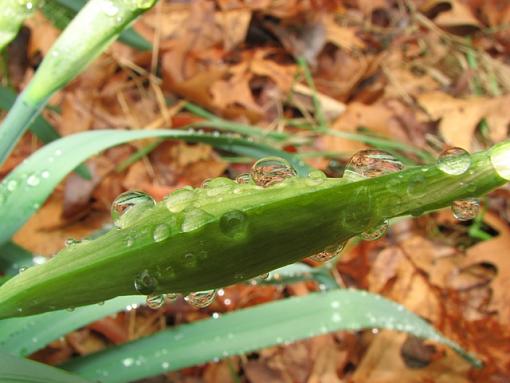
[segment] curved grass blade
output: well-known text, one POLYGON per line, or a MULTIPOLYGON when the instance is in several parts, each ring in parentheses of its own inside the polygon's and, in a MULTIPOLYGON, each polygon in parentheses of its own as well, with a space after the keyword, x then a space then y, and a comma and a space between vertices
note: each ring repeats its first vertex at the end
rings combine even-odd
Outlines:
MULTIPOLYGON (((48 143, 61 137, 59 133, 54 128, 45 118, 38 114, 28 128, 44 143, 48 143)), ((0 109, 7 111, 14 105, 17 95, 15 91, 6 87, 0 86, 0 109)), ((83 179, 91 179, 91 175, 85 164, 80 164, 75 170, 83 179)))
POLYGON ((39 6, 40 0, 23 1, 15 0, 3 0, 0 9, 0 51, 15 38, 24 20, 32 15, 35 8, 39 6))
POLYGON ((138 16, 153 6, 155 0, 142 1, 108 0, 90 0, 81 10, 60 36, 48 52, 28 86, 19 96, 0 127, 0 165, 5 160, 29 125, 54 92, 63 87, 76 76, 94 59, 107 48, 114 39, 138 16))
POLYGON ((5 383, 84 383, 90 383, 92 382, 75 375, 67 372, 44 364, 21 358, 18 358, 8 354, 0 353, 0 382, 5 383))
POLYGON ((470 168, 459 175, 448 174, 435 165, 416 167, 383 176, 353 181, 346 179, 324 179, 318 183, 311 177, 293 177, 267 188, 220 179, 212 185, 190 190, 181 190, 152 207, 144 206, 114 229, 99 238, 64 248, 48 262, 29 269, 6 282, 0 289, 0 317, 25 316, 48 311, 94 303, 118 296, 136 294, 139 277, 150 281, 150 289, 139 289, 138 293, 186 293, 219 288, 250 279, 317 253, 330 246, 336 246, 394 217, 412 214, 417 215, 450 205, 454 201, 481 195, 510 181, 510 142, 506 142, 487 151, 474 154, 470 157, 470 168))
POLYGON ((88 379, 109 383, 126 382, 219 359, 233 355, 241 354, 270 346, 299 340, 333 331, 384 328, 407 332, 419 337, 433 340, 449 346, 474 365, 480 366, 480 362, 454 342, 444 337, 423 320, 402 306, 373 294, 354 290, 336 290, 324 293, 317 293, 265 304, 223 315, 219 318, 200 321, 163 331, 141 339, 88 356, 73 360, 62 367, 88 379))
POLYGON ((78 308, 71 312, 64 310, 47 313, 29 317, 21 318, 8 319, 0 321, 0 349, 11 354, 18 356, 27 356, 68 333, 99 319, 126 309, 130 305, 139 305, 144 303, 145 299, 140 296, 127 296, 125 297, 119 297, 108 301, 101 305, 92 305, 78 308))
POLYGON ((10 173, 0 184, 0 244, 8 240, 39 207, 46 199, 56 186, 74 167, 88 158, 107 148, 133 140, 157 137, 207 143, 221 149, 256 158, 269 155, 276 155, 288 159, 297 169, 302 174, 307 174, 309 169, 301 160, 290 154, 268 146, 230 137, 193 133, 187 131, 173 130, 135 131, 102 130, 86 132, 65 137, 49 144, 30 156, 26 161, 10 173))

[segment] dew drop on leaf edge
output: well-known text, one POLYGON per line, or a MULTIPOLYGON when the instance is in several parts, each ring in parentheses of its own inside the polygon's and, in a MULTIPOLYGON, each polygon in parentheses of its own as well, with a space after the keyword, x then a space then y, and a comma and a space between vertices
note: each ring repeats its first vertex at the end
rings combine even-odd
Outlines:
POLYGON ((348 180, 355 181, 363 179, 381 176, 401 171, 404 169, 403 163, 389 153, 379 150, 363 150, 358 152, 353 155, 346 166, 343 177, 348 180))
POLYGON ((454 216, 457 220, 461 221, 465 221, 473 219, 477 216, 480 210, 480 201, 476 198, 468 198, 466 199, 458 200, 453 202, 451 208, 454 216))
POLYGON ((287 179, 296 176, 296 172, 292 167, 287 160, 279 157, 266 157, 260 159, 253 164, 250 174, 256 185, 264 187, 268 187, 287 179))
POLYGON ((471 157, 469 153, 465 150, 461 148, 457 147, 452 147, 454 148, 449 148, 443 151, 438 158, 436 164, 439 169, 446 174, 453 175, 460 175, 466 172, 469 168, 471 164, 471 157))

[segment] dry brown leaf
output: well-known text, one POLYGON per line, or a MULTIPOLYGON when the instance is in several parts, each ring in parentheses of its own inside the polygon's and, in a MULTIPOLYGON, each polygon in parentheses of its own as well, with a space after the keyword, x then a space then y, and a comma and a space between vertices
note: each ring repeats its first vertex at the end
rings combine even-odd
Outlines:
POLYGON ((510 101, 510 96, 503 96, 491 99, 476 97, 465 99, 458 99, 441 92, 432 92, 418 96, 418 103, 425 109, 432 119, 440 121, 439 129, 444 139, 449 145, 461 147, 470 150, 473 146, 473 136, 477 126, 484 117, 487 121, 490 129, 490 136, 496 142, 506 138, 510 116, 506 111, 506 106, 510 101))
POLYGON ((381 331, 375 336, 370 345, 362 360, 352 377, 352 383, 393 383, 397 382, 414 383, 423 383, 427 382, 442 383, 469 383, 470 381, 467 376, 470 367, 468 363, 452 351, 445 348, 445 357, 431 363, 426 367, 420 369, 407 367, 401 356, 401 349, 406 339, 407 335, 388 331, 381 331))
POLYGON ((510 325, 510 258, 508 252, 510 248, 510 230, 507 224, 493 214, 485 214, 485 221, 496 230, 500 233, 493 239, 481 242, 469 248, 466 253, 466 258, 463 266, 467 267, 482 263, 488 263, 494 265, 497 269, 497 273, 490 285, 492 289, 492 296, 490 308, 498 313, 498 318, 501 324, 510 325))

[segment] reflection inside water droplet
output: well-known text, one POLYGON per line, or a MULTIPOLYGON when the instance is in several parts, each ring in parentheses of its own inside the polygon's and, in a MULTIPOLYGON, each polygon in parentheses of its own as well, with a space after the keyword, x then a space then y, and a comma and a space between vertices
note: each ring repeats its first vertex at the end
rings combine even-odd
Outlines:
POLYGON ((203 308, 208 306, 214 301, 216 294, 216 290, 208 290, 204 291, 200 291, 191 293, 186 296, 185 299, 188 303, 197 308, 203 308))
POLYGON ((473 219, 477 216, 480 210, 480 203, 478 199, 474 198, 468 198, 466 199, 458 200, 453 202, 451 206, 454 217, 460 221, 465 221, 473 219))
POLYGON ((163 241, 169 237, 170 235, 170 228, 168 225, 164 224, 159 224, 154 230, 153 234, 153 238, 155 242, 159 242, 163 241))
POLYGON ((146 297, 146 304, 149 308, 153 309, 157 309, 162 307, 164 305, 165 301, 166 298, 164 294, 151 294, 146 297))
POLYGON ((356 181, 361 179, 381 176, 403 170, 404 166, 401 161, 400 161, 390 154, 386 152, 378 150, 364 150, 358 152, 352 156, 344 171, 343 178, 353 181, 356 181))
POLYGON ((371 240, 376 240, 384 236, 388 229, 389 225, 388 219, 387 221, 386 219, 383 223, 368 230, 364 232, 360 235, 362 239, 370 241, 371 240))
POLYGON ((469 153, 465 150, 461 148, 455 147, 447 149, 441 153, 437 161, 437 167, 442 171, 447 174, 452 175, 460 175, 466 172, 469 168, 471 164, 471 157, 469 153))
POLYGON ((150 295, 156 290, 158 283, 157 279, 146 269, 137 275, 134 281, 134 286, 138 293, 146 295, 150 295))
POLYGON ((233 210, 223 214, 221 218, 219 223, 222 233, 230 237, 239 237, 245 232, 247 224, 247 217, 245 213, 239 210, 233 210))
POLYGON ((251 178, 251 174, 249 173, 244 173, 237 176, 236 181, 239 184, 250 184, 254 183, 253 179, 251 178))
POLYGON ((122 228, 127 226, 135 221, 145 210, 154 206, 155 202, 151 196, 143 192, 137 191, 129 191, 121 194, 113 201, 111 208, 111 213, 112 219, 115 225, 122 228))
POLYGON ((268 187, 284 180, 288 178, 296 176, 296 172, 289 163, 289 162, 282 158, 278 157, 266 157, 258 160, 252 167, 251 172, 251 176, 256 185, 264 187, 268 187))

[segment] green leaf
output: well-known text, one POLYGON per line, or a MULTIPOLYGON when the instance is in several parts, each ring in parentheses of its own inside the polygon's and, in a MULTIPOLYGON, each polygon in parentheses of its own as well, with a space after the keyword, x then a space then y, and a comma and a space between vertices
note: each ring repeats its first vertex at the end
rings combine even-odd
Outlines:
POLYGON ((0 382, 5 383, 92 383, 78 376, 56 368, 43 364, 29 360, 15 357, 4 353, 0 353, 0 382))
POLYGON ((381 328, 403 331, 442 343, 452 348, 472 364, 479 366, 480 362, 454 342, 444 337, 423 320, 400 305, 369 293, 353 290, 335 290, 327 293, 317 293, 265 304, 223 315, 217 319, 199 321, 160 332, 148 337, 68 362, 62 367, 91 380, 99 380, 103 383, 118 383, 136 380, 162 373, 257 350, 265 347, 299 340, 333 331, 381 328))
POLYGON ((65 137, 49 144, 30 156, 26 161, 10 173, 0 184, 0 244, 8 240, 40 206, 63 178, 75 167, 86 159, 110 147, 134 140, 140 139, 161 137, 165 138, 208 143, 222 149, 257 158, 269 155, 276 155, 286 158, 293 163, 302 174, 307 173, 309 168, 300 160, 294 156, 268 146, 230 137, 209 135, 177 130, 130 131, 110 130, 85 132, 65 137), (30 186, 29 177, 33 176, 37 179, 35 186, 30 186))
MULTIPOLYGON (((38 115, 33 120, 31 124, 30 122, 29 129, 44 143, 49 143, 61 137, 59 133, 54 128, 44 117, 38 115)), ((7 87, 0 86, 0 109, 7 111, 14 105, 17 95, 15 91, 7 87)), ((91 179, 91 175, 85 164, 80 164, 75 170, 83 179, 91 179)))
POLYGON ((21 247, 12 242, 8 242, 0 246, 0 271, 8 275, 15 275, 19 273, 20 269, 29 267, 33 265, 33 255, 29 252, 21 247))
POLYGON ((78 308, 71 312, 64 310, 47 313, 29 317, 8 319, 0 321, 0 349, 11 354, 19 356, 27 356, 40 349, 55 340, 87 324, 123 310, 130 305, 138 305, 144 303, 145 299, 140 296, 127 296, 113 299, 108 301, 101 305, 92 305, 78 308))
MULTIPOLYGON (((120 225, 99 238, 66 247, 48 262, 31 268, 6 282, 0 289, 0 317, 21 316, 69 307, 75 307, 137 292, 135 281, 143 275, 150 279, 151 290, 140 289, 139 293, 186 293, 217 288, 244 281, 338 245, 359 234, 376 228, 390 218, 412 214, 418 215, 428 211, 448 206, 456 200, 480 195, 508 182, 500 176, 502 168, 493 166, 495 153, 498 164, 510 155, 510 142, 486 152, 477 153, 467 158, 470 162, 469 170, 457 175, 448 174, 435 165, 415 167, 396 173, 354 181, 350 179, 315 179, 311 177, 291 177, 282 182, 266 188, 247 183, 239 184, 227 179, 213 180, 202 188, 179 190, 154 206, 146 204, 125 216, 120 225)), ((7 221, 22 213, 17 208, 7 221)), ((82 148, 86 147, 88 140, 82 140, 82 148)))
POLYGON ((155 0, 142 1, 108 0, 90 0, 81 10, 59 37, 50 49, 27 87, 18 98, 0 127, 0 164, 4 162, 20 138, 32 121, 54 92, 60 89, 76 76, 92 61, 108 47, 113 40, 138 16, 153 6, 155 0))
POLYGON ((24 20, 30 16, 39 4, 40 0, 25 1, 13 0, 3 0, 0 9, 0 51, 15 38, 24 20))
MULTIPOLYGON (((55 0, 57 1, 43 3, 42 10, 46 17, 51 20, 57 28, 64 29, 69 23, 75 15, 86 4, 86 0, 55 0)), ((123 43, 139 50, 152 50, 152 45, 132 28, 128 28, 120 33, 118 40, 123 43)))

